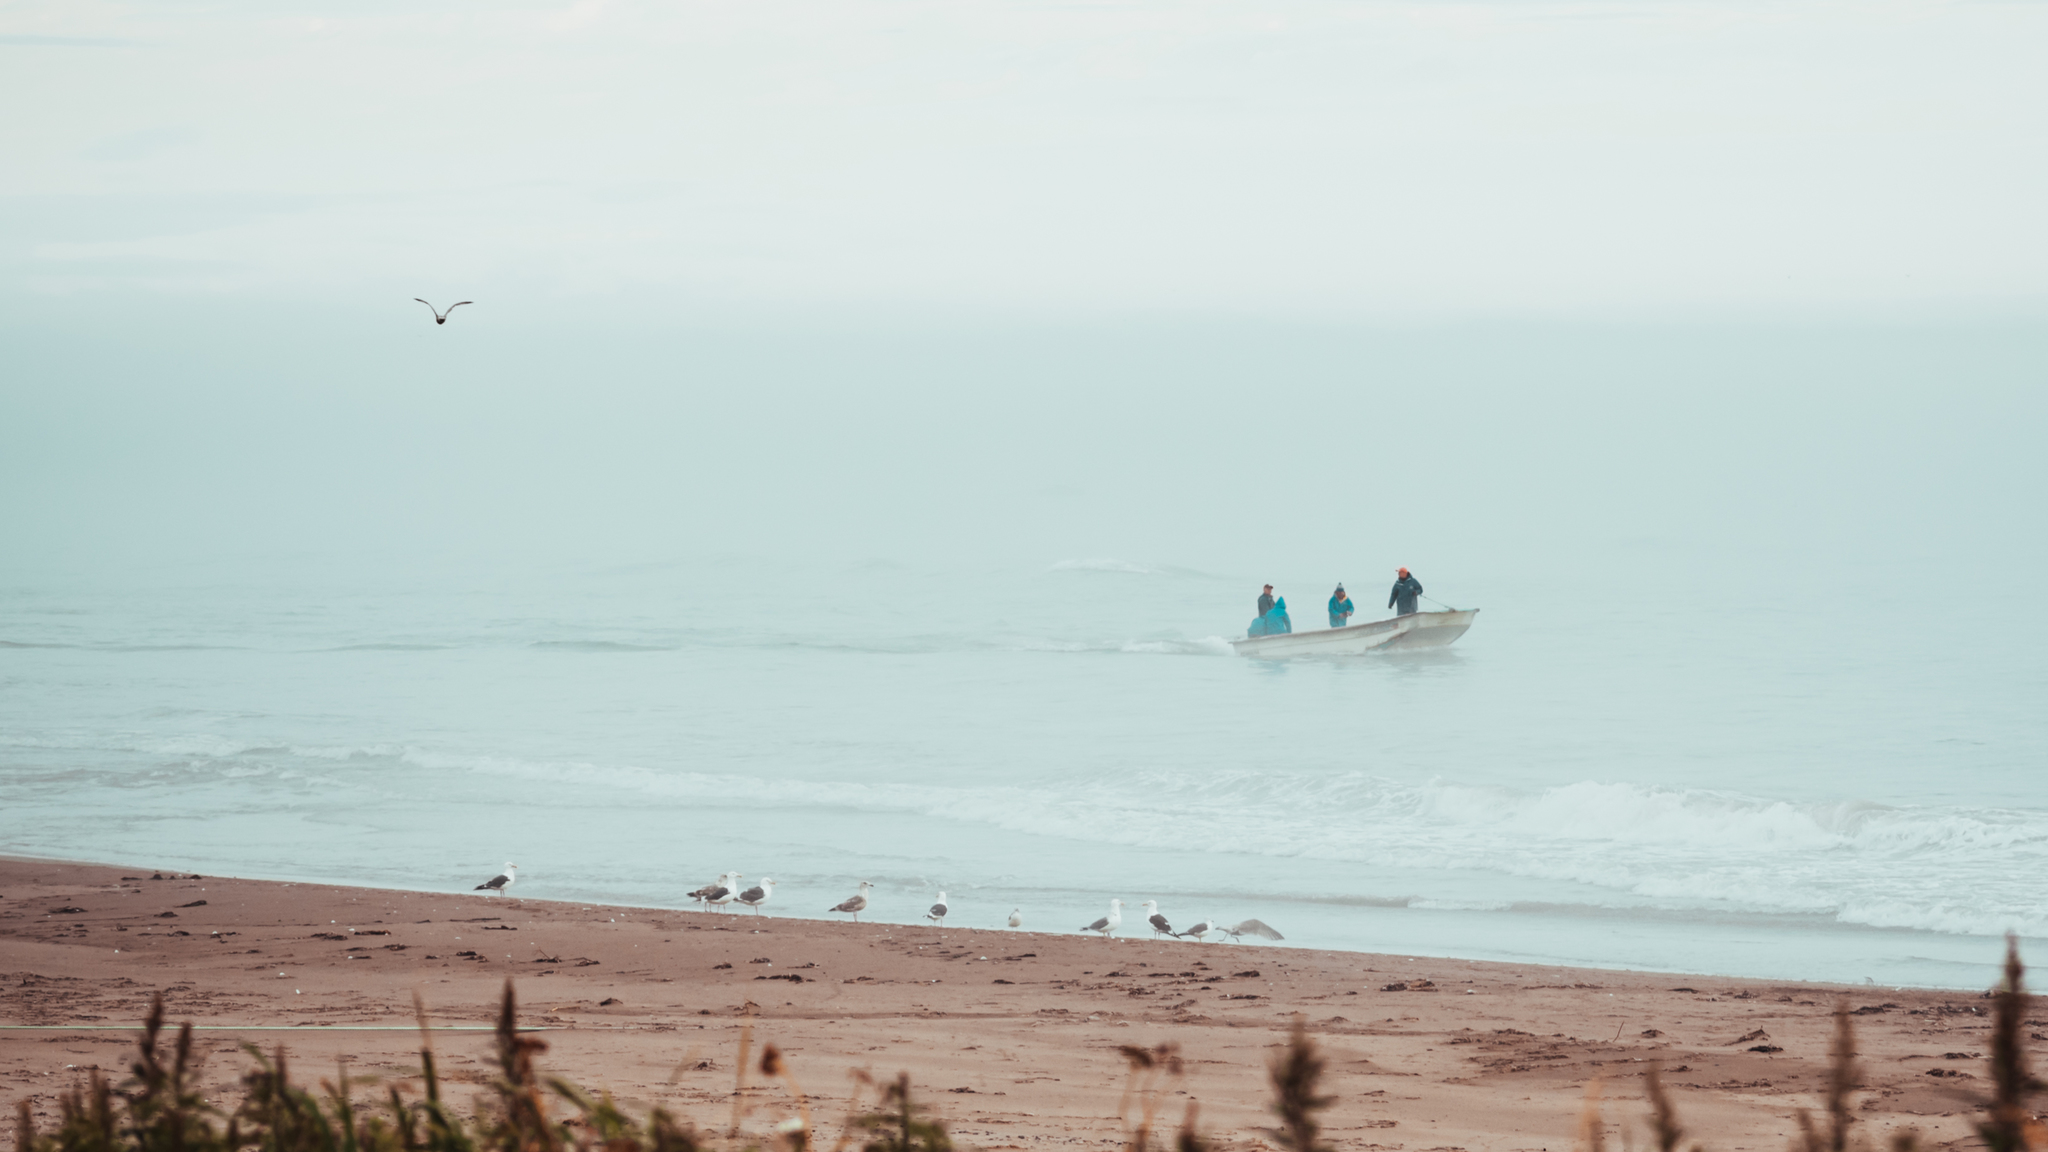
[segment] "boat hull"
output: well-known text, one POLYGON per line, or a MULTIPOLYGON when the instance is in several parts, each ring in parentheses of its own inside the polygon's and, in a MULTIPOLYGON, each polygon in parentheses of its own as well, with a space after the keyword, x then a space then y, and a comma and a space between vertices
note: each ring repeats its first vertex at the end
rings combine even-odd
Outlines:
POLYGON ((1420 612, 1379 621, 1336 628, 1231 640, 1232 648, 1241 656, 1270 658, 1359 655, 1374 651, 1427 649, 1445 646, 1455 641, 1470 628, 1479 610, 1420 612))

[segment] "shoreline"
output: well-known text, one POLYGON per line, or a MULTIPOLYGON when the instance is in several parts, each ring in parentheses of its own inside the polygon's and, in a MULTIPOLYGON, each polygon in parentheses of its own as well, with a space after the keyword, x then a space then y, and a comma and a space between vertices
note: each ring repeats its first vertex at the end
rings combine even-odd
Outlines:
MULTIPOLYGON (((1982 941, 1985 950, 1981 965, 1988 979, 1980 984, 1872 980, 1867 976, 1863 982, 1759 973, 1724 972, 1704 967, 1687 968, 1633 965, 1592 960, 1515 959, 1470 955, 1452 948, 1423 947, 1388 951, 1294 942, 1243 941, 1261 948, 1281 947, 1336 956, 1410 956, 1444 961, 1667 977, 1750 981, 1847 989, 1880 989, 1976 995, 1995 982, 2002 959, 2003 938, 1952 935, 1917 929, 1828 922, 1825 926, 1850 934, 1930 936, 1947 945, 1959 940, 1982 941)), ((447 890, 399 887, 366 882, 220 875, 224 879, 289 886, 329 888, 461 899, 483 896, 465 889, 447 890)), ((697 914, 696 906, 650 904, 627 901, 515 895, 512 900, 565 907, 599 906, 648 914, 697 914)), ((1596 932, 1609 923, 1627 924, 1647 921, 1676 930, 1688 923, 1685 914, 1650 910, 1593 918, 1587 929, 1596 932)), ((133 872, 143 866, 127 866, 96 861, 17 853, 0 853, 0 866, 11 863, 114 868, 133 872)), ((763 911, 762 918, 784 923, 829 925, 848 921, 830 916, 791 915, 787 910, 796 895, 785 885, 780 904, 763 911)), ((1118 940, 1140 939, 1149 931, 1137 906, 1127 899, 1118 940)), ((897 920, 874 918, 872 907, 861 923, 919 929, 927 924, 921 919, 897 920)), ((1770 931, 1780 918, 1761 914, 1755 917, 1760 931, 1770 931)), ((1396 905, 1378 902, 1355 906, 1365 912, 1385 912, 1396 905)), ((2022 937, 2022 947, 2048 946, 2048 938, 2022 937)), ((1187 904, 1228 903, 1240 898, 1220 900, 1192 897, 1187 904)), ((1077 920, 1097 916, 1100 909, 1072 913, 1077 920)), ((1315 905, 1354 905, 1310 898, 1305 903, 1315 905)), ((1456 914, 1456 909, 1424 909, 1429 912, 1456 914)), ((740 914, 750 914, 737 904, 731 907, 740 914)), ((1067 936, 1079 933, 1051 932, 1046 935, 1067 936)), ((924 896, 912 902, 922 909, 924 896)), ((1799 922, 1792 927, 1813 927, 1799 922)))
MULTIPOLYGON (((416 991, 436 1025, 489 1026, 508 977, 518 990, 521 1024, 544 1030, 547 1070, 642 1106, 717 1125, 731 1106, 739 1031, 776 1043, 821 1099, 842 1098, 845 1071, 905 1072, 963 1143, 988 1148, 1121 1147, 1117 1108, 1126 1073, 1118 1045, 1178 1043, 1190 1070, 1180 1091, 1200 1101, 1204 1128, 1227 1147, 1246 1142, 1266 1122, 1264 1060, 1299 1015, 1329 1056, 1330 1133, 1341 1149, 1560 1152, 1573 1144, 1587 1083, 1604 1081, 1608 1120, 1641 1135, 1641 1070, 1659 1061, 1688 1128, 1721 1152, 1781 1147, 1825 1081, 1834 1003, 1851 1003, 1866 1075, 1858 1113, 1878 1137, 1915 1125, 1935 1144, 1965 1139, 1973 1115, 1956 1088, 1982 1087, 1988 1000, 1964 993, 1750 980, 1125 937, 1120 944, 1074 934, 830 921, 208 877, 153 880, 154 870, 0 857, 0 1024, 36 1028, 0 1030, 0 1078, 48 1127, 58 1094, 95 1066, 116 1078, 152 994, 165 995, 170 1021, 198 1023, 208 1091, 238 1097, 239 1037, 287 1047, 309 1081, 348 1055, 352 1073, 402 1080, 417 1073, 416 991)), ((449 1031, 434 1039, 455 1091, 479 1080, 487 1036, 449 1031)), ((771 1091, 748 1123, 764 1133, 781 1115, 771 1091)))

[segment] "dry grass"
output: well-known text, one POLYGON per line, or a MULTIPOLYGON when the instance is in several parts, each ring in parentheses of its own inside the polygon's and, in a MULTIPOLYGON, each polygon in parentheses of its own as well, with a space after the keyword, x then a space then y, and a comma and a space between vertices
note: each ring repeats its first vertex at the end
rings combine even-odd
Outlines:
MULTIPOLYGON (((515 993, 507 982, 495 1033, 492 1077, 478 1114, 466 1118, 446 1105, 422 1013, 421 1093, 413 1099, 391 1084, 381 1107, 365 1115, 354 1107, 345 1066, 315 1091, 292 1083, 283 1048, 268 1056, 251 1045, 241 1104, 228 1113, 201 1097, 189 1023, 166 1045, 162 998, 153 1003, 128 1080, 112 1087, 100 1076, 62 1096, 56 1130, 37 1132, 27 1100, 17 1106, 16 1152, 807 1152, 815 1142, 809 1100, 777 1047, 763 1046, 757 1072, 782 1084, 797 1112, 764 1143, 742 1141, 753 1033, 743 1028, 733 1111, 723 1137, 711 1138, 659 1108, 635 1119, 604 1095, 541 1074, 537 1062, 547 1043, 517 1031, 515 993)), ((2028 1002, 2016 942, 2009 941, 2004 980, 1997 992, 1988 1096, 1977 1130, 1988 1152, 2048 1152, 2048 1129, 2027 1105, 2045 1086, 2029 1072, 2022 1037, 2028 1002)), ((954 1152, 946 1126, 914 1098, 907 1074, 886 1082, 855 1072, 855 1090, 832 1152, 954 1152)), ((1277 1127, 1261 1130, 1283 1152, 1335 1152, 1322 1133, 1319 1117, 1336 1099, 1320 1089, 1326 1062, 1298 1016, 1287 1041, 1268 1063, 1277 1127)), ((1823 1122, 1802 1111, 1792 1152, 1870 1152, 1870 1141, 1858 1130, 1852 1101, 1861 1081, 1851 1016, 1845 1004, 1837 1007, 1823 1122)), ((1154 1152, 1160 1107, 1185 1070, 1176 1045, 1121 1048, 1130 1072, 1121 1107, 1128 1152, 1154 1152)), ((1687 1136, 1655 1065, 1645 1074, 1649 1128, 1658 1152, 1680 1152, 1687 1136)), ((1598 1081, 1589 1085, 1580 1141, 1585 1152, 1606 1152, 1598 1081)), ((1188 1101, 1172 1152, 1211 1152, 1197 1125, 1198 1105, 1188 1101)), ((1910 1131, 1894 1139, 1891 1152, 1919 1152, 1919 1138, 1910 1131)), ((1684 1152, 1706 1152, 1697 1142, 1684 1152)))
MULTIPOLYGON (((1816 1127, 1809 1112, 1802 1108, 1798 1115, 1800 1137, 1794 1152, 1849 1152, 1855 1120, 1851 1100, 1860 1082, 1860 1069, 1857 1064, 1853 1027, 1847 1001, 1838 1002, 1834 1014, 1835 1030, 1830 1052, 1830 1070, 1825 1101, 1828 1119, 1825 1133, 1816 1127)), ((1868 1146, 1865 1142, 1858 1145, 1860 1151, 1868 1146)))
POLYGON ((1330 1146, 1322 1140, 1317 1116, 1335 1102, 1335 1097, 1319 1094, 1320 1081, 1325 1069, 1325 1061, 1306 1031, 1302 1018, 1297 1016, 1294 1021, 1289 1044, 1270 1061, 1269 1074, 1274 1096, 1270 1109, 1280 1120, 1280 1128, 1264 1131, 1285 1152, 1331 1152, 1330 1146))
MULTIPOLYGON (((2016 940, 2009 937, 2004 977, 1997 992, 1990 1067, 1993 1090, 1990 1097, 1976 1101, 1986 1117, 1975 1126, 1989 1152, 2048 1152, 2048 1126, 2027 1107, 2030 1098, 2048 1088, 2028 1071, 2022 1035, 2029 1004, 2016 940)), ((1826 1115, 1824 1126, 1803 1108, 1798 1115, 1799 1133, 1788 1152, 1872 1152, 1871 1141, 1858 1130, 1852 1098, 1861 1085, 1852 1017, 1845 1001, 1836 1006, 1824 1103, 1826 1115)), ((1685 1135, 1674 1104, 1661 1083, 1661 1069, 1653 1064, 1644 1077, 1651 1110, 1647 1123, 1659 1152, 1678 1152, 1685 1135)), ((1599 1109, 1599 1081, 1589 1084, 1580 1137, 1581 1152, 1605 1152, 1605 1132, 1599 1109)), ((1889 1152, 1922 1152, 1920 1134, 1910 1130, 1894 1135, 1889 1152)), ((1705 1152, 1704 1145, 1695 1143, 1689 1152, 1705 1152)))
POLYGON ((2029 1097, 2045 1088, 2029 1071, 2021 1033, 2028 1005, 2016 940, 2009 936, 2004 978, 1997 992, 1990 1069, 1994 1090, 1978 1132, 1992 1152, 2024 1152, 2048 1149, 2048 1128, 2026 1108, 2029 1097))

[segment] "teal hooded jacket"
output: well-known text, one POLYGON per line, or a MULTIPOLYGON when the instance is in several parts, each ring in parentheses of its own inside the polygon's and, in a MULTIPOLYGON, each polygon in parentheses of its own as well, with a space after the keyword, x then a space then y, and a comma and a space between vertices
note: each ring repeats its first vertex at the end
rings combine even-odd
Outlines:
POLYGON ((1328 602, 1327 608, 1329 616, 1330 627, 1335 628, 1345 626, 1355 609, 1355 603, 1347 597, 1341 600, 1333 595, 1328 602))

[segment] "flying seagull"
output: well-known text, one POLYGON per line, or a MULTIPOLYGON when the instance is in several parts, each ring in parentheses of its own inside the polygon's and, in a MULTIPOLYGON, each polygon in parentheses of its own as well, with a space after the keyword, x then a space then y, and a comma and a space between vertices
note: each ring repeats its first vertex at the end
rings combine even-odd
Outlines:
POLYGON ((1023 921, 1020 909, 1013 908, 1007 920, 1008 927, 1013 928, 1021 928, 1023 921))
POLYGON ((707 897, 707 904, 713 907, 723 908, 731 903, 739 894, 740 873, 730 871, 726 876, 724 885, 717 891, 707 897))
POLYGON ((1078 930, 1099 932, 1106 940, 1121 925, 1121 899, 1112 899, 1110 912, 1105 916, 1078 930))
POLYGON ((768 901, 772 895, 776 882, 770 878, 763 878, 760 884, 749 888, 737 895, 737 901, 750 907, 758 914, 759 907, 768 901))
POLYGON ((473 303, 472 301, 462 301, 451 305, 445 310, 435 309, 431 303, 420 298, 414 298, 419 302, 427 305, 434 313, 437 325, 445 324, 449 313, 452 313, 453 308, 473 303))
POLYGON ((1279 932, 1257 919, 1248 919, 1233 926, 1218 926, 1218 929, 1230 937, 1234 943, 1240 936, 1250 935, 1276 941, 1285 939, 1279 932))
POLYGON ((1218 930, 1218 923, 1215 917, 1211 916, 1193 925, 1188 931, 1175 934, 1181 938, 1193 938, 1199 941, 1204 939, 1207 932, 1218 930))
POLYGON ((1163 934, 1169 936, 1175 935, 1167 918, 1159 913, 1157 900, 1147 900, 1143 906, 1148 914, 1148 921, 1154 932, 1155 939, 1163 934))
POLYGON ((831 912, 844 912, 853 914, 855 924, 858 923, 859 913, 867 908, 868 904, 867 894, 874 886, 869 882, 864 880, 859 883, 859 890, 857 894, 830 909, 831 912))
POLYGON ((945 892, 941 890, 938 896, 937 902, 932 905, 927 914, 927 918, 935 920, 942 926, 948 911, 948 906, 945 892))
POLYGON ((509 862, 504 866, 504 872, 483 883, 476 886, 474 890, 481 890, 496 894, 510 888, 516 880, 516 865, 509 862))

